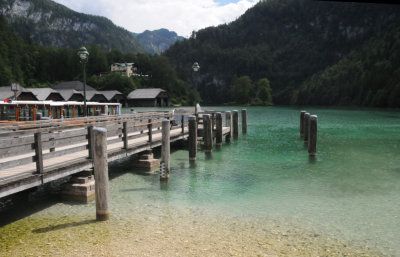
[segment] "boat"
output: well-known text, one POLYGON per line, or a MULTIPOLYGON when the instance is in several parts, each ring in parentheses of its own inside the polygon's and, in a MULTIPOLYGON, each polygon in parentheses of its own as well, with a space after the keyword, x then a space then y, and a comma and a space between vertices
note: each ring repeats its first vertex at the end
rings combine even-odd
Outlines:
MULTIPOLYGON (((26 121, 46 120, 53 119, 73 118, 84 117, 84 102, 72 101, 25 101, 4 99, 6 100, 0 100, 0 123, 26 121)), ((88 102, 86 103, 87 109, 87 116, 97 116, 120 115, 122 107, 120 103, 110 103, 88 102)))

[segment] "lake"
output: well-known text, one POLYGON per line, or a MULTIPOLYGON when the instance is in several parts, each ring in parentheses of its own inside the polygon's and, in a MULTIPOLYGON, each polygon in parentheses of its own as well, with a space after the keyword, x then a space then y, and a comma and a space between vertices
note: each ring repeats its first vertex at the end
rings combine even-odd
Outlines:
MULTIPOLYGON (((306 108, 310 113, 318 115, 318 141, 316 158, 311 160, 299 134, 300 108, 278 107, 248 107, 248 131, 246 135, 239 134, 239 139, 214 150, 210 158, 200 149, 195 166, 188 162, 188 152, 180 145, 173 146, 171 157, 171 177, 168 183, 160 183, 158 173, 148 173, 132 168, 131 158, 109 164, 110 180, 110 220, 106 222, 95 222, 95 203, 77 204, 61 201, 53 194, 49 197, 43 197, 58 190, 56 186, 44 188, 22 203, 16 203, 7 214, 17 217, 6 221, 0 229, 0 256, 216 256, 400 256, 400 112, 371 109, 365 110, 306 108)), ((242 107, 208 107, 215 110, 234 110, 242 107)))

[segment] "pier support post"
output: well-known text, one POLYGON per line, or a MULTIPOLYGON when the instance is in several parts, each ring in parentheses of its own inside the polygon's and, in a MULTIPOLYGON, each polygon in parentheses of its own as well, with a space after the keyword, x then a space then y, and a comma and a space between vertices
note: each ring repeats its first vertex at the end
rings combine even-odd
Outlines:
POLYGON ((160 166, 160 180, 168 180, 170 175, 170 120, 163 120, 162 123, 162 150, 161 148, 162 160, 160 166))
POLYGON ((238 121, 238 112, 239 111, 235 110, 233 112, 232 110, 233 129, 233 138, 236 139, 238 138, 238 132, 239 134, 238 130, 239 128, 238 121))
POLYGON ((189 135, 188 139, 189 149, 189 160, 192 161, 196 161, 197 147, 197 131, 196 116, 189 116, 189 135))
POLYGON ((309 130, 309 123, 310 113, 306 112, 308 113, 305 113, 304 118, 303 128, 304 130, 304 144, 308 144, 309 130))
POLYGON ((315 156, 317 151, 317 122, 318 118, 317 115, 311 115, 309 119, 309 130, 308 147, 308 151, 310 156, 315 156))
POLYGON ((213 144, 212 131, 212 123, 209 114, 204 114, 203 117, 203 124, 204 128, 203 129, 203 133, 204 149, 206 153, 211 153, 212 151, 213 144))
POLYGON ((152 126, 153 128, 152 123, 152 119, 149 119, 148 122, 148 142, 151 143, 152 143, 152 126))
POLYGON ((222 115, 219 111, 217 114, 216 112, 216 145, 217 147, 221 147, 222 145, 222 132, 223 134, 222 127, 222 115))
POLYGON ((96 219, 100 221, 104 221, 109 219, 109 180, 108 173, 107 150, 107 131, 105 128, 93 127, 94 141, 94 172, 95 178, 96 212, 96 219))
POLYGON ((181 118, 181 130, 182 134, 184 134, 185 122, 184 115, 182 115, 181 118))
POLYGON ((93 126, 90 126, 87 128, 88 132, 88 157, 93 160, 94 156, 94 137, 93 126))
POLYGON ((226 127, 230 127, 229 133, 226 135, 225 140, 228 144, 230 142, 232 133, 232 118, 231 113, 232 112, 228 111, 225 113, 226 127))
POLYGON ((246 134, 247 132, 247 111, 246 109, 242 109, 242 134, 246 134))
POLYGON ((124 149, 127 150, 128 148, 128 122, 124 121, 126 122, 123 122, 123 137, 124 149))
POLYGON ((43 154, 42 147, 41 132, 34 134, 35 150, 35 156, 37 173, 40 174, 44 173, 43 172, 43 154))
POLYGON ((304 118, 306 111, 305 112, 304 110, 300 112, 300 137, 303 138, 304 138, 304 118))

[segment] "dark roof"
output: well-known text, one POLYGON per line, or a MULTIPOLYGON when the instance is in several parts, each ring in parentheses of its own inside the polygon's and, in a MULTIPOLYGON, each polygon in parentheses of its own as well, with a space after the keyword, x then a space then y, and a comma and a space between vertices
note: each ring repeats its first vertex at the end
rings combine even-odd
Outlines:
POLYGON ((127 98, 130 99, 153 99, 157 97, 160 93, 165 92, 166 92, 165 90, 158 88, 150 88, 148 89, 137 89, 133 91, 129 94, 127 98))
POLYGON ((116 95, 120 95, 122 96, 124 95, 120 92, 116 90, 112 90, 108 91, 98 91, 101 93, 106 97, 108 101, 112 100, 112 97, 113 99, 116 95))
MULTIPOLYGON (((5 87, 0 87, 0 99, 14 99, 14 93, 11 89, 11 86, 7 86, 5 87)), ((19 90, 17 93, 17 97, 23 93, 27 93, 33 95, 33 97, 37 98, 35 94, 29 90, 21 86, 19 86, 19 90)))
POLYGON ((51 88, 29 88, 28 90, 32 92, 36 97, 39 101, 43 101, 47 99, 52 93, 59 94, 62 99, 66 100, 59 92, 51 88))
MULTIPOLYGON (((79 91, 83 91, 83 83, 79 81, 71 81, 67 82, 62 82, 58 84, 53 86, 52 88, 57 90, 62 89, 74 89, 79 91)), ((86 84, 86 91, 95 90, 94 88, 86 84)))
POLYGON ((57 91, 60 93, 63 98, 67 101, 75 94, 78 94, 82 96, 83 98, 83 92, 75 90, 76 89, 58 89, 57 91))

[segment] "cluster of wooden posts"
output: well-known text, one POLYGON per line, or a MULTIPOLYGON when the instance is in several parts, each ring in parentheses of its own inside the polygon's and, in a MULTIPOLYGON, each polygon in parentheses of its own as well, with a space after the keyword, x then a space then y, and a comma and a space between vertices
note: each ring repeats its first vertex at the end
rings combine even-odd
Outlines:
POLYGON ((300 116, 300 135, 304 140, 304 144, 308 146, 308 151, 310 156, 316 156, 317 150, 317 122, 318 118, 317 115, 309 115, 311 114, 305 111, 301 111, 300 116))
MULTIPOLYGON (((96 203, 96 214, 97 220, 107 220, 109 217, 109 193, 107 155, 107 146, 106 142, 107 134, 107 130, 102 128, 94 128, 93 133, 95 149, 93 158, 94 164, 94 170, 96 181, 95 187, 96 203)), ((189 150, 189 161, 196 161, 198 142, 199 120, 203 120, 202 133, 205 153, 212 153, 214 137, 217 148, 222 145, 223 132, 222 113, 216 111, 215 116, 215 130, 213 123, 211 114, 199 114, 188 116, 188 122, 189 134, 188 138, 189 150)), ((171 125, 170 120, 166 119, 162 121, 162 136, 160 174, 160 180, 168 180, 170 175, 170 129, 171 125)), ((226 127, 229 127, 229 133, 226 134, 226 142, 230 142, 232 134, 234 140, 238 138, 239 133, 238 110, 230 112, 225 112, 226 118, 226 127)), ((242 134, 247 133, 247 112, 244 108, 242 111, 242 134)))

